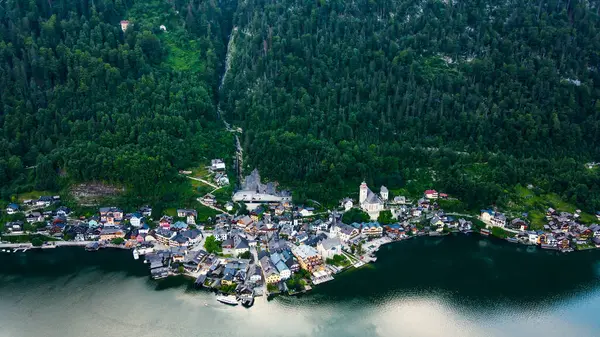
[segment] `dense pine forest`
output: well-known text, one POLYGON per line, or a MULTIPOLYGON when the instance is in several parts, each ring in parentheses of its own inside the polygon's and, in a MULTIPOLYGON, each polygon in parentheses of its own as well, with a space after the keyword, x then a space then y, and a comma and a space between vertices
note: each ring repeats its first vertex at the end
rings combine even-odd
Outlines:
POLYGON ((307 196, 321 198, 341 197, 341 191, 356 190, 361 179, 401 187, 428 176, 432 185, 458 196, 474 208, 501 201, 507 190, 518 184, 532 184, 591 209, 600 207, 600 180, 597 171, 584 168, 586 162, 600 159, 600 77, 599 73, 600 27, 598 8, 588 1, 568 0, 465 0, 359 0, 283 1, 248 0, 240 3, 233 22, 237 27, 234 63, 222 98, 228 117, 244 129, 243 144, 250 154, 250 166, 258 166, 264 175, 300 187, 307 196))
POLYGON ((169 3, 165 1, 105 0, 16 1, 10 0, 0 3, 0 192, 5 199, 13 193, 34 189, 54 190, 73 182, 98 180, 127 185, 136 195, 160 197, 167 190, 164 183, 176 180, 177 170, 198 163, 199 159, 230 152, 232 141, 216 117, 216 90, 226 48, 225 38, 231 29, 220 7, 208 1, 192 6, 186 2, 169 3), (130 20, 127 29, 122 31, 120 20, 130 20))
POLYGON ((259 167, 262 175, 293 189, 301 199, 335 200, 356 189, 362 179, 403 191, 416 192, 425 187, 442 189, 474 208, 507 201, 506 195, 516 186, 531 184, 588 210, 600 209, 600 170, 586 168, 585 163, 600 160, 600 73, 600 21, 598 4, 583 0, 352 0, 243 0, 33 0, 29 1, 5 0, 0 5, 0 198, 29 190, 56 190, 77 182, 97 180, 126 185, 139 199, 161 199, 178 180, 177 170, 199 164, 210 157, 232 155, 232 139, 217 117, 218 103, 226 119, 244 130, 240 137, 245 151, 247 168, 259 167), (231 66, 222 88, 218 89, 231 32, 231 66), (120 20, 130 21, 123 32, 120 20))

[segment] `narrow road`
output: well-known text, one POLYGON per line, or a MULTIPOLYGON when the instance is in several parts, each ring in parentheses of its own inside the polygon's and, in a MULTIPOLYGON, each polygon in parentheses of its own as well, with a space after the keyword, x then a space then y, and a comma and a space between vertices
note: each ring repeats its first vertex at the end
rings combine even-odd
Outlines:
POLYGON ((206 180, 199 178, 189 176, 185 176, 188 178, 194 180, 199 181, 212 187, 216 190, 220 188, 219 186, 215 185, 212 183, 206 180))
POLYGON ((202 204, 202 205, 210 208, 220 212, 222 213, 226 213, 228 212, 224 210, 211 205, 205 203, 201 201, 202 199, 203 198, 199 198, 196 200, 202 204))

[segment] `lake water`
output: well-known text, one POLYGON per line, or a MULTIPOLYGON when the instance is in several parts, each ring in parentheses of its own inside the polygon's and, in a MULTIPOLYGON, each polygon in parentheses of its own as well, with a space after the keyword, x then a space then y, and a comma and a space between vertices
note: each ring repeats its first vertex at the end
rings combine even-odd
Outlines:
POLYGON ((63 248, 14 254, 0 253, 0 336, 145 336, 479 336, 600 336, 600 251, 578 252, 566 255, 479 237, 456 236, 443 238, 419 238, 382 247, 376 264, 338 275, 334 281, 315 287, 314 291, 301 297, 278 297, 270 301, 260 297, 252 308, 232 307, 218 303, 210 292, 193 288, 187 279, 179 278, 156 281, 149 279, 147 266, 140 261, 134 261, 129 251, 109 250, 86 252, 80 248, 63 248))

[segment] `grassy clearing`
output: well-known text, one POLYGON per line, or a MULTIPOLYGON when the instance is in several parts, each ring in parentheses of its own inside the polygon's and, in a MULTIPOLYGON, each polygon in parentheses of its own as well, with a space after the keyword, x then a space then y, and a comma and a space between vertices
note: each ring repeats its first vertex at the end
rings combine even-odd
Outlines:
POLYGON ((136 25, 141 25, 144 30, 148 30, 159 32, 158 36, 169 53, 165 62, 166 66, 177 71, 195 72, 204 73, 205 66, 201 59, 199 42, 185 31, 182 17, 179 16, 168 2, 157 0, 136 2, 129 12, 127 17, 136 25), (158 31, 161 25, 165 25, 166 31, 158 31))
POLYGON ((168 208, 164 210, 163 209, 163 213, 168 216, 175 217, 177 216, 177 212, 176 208, 168 208))
POLYGON ((19 202, 23 202, 24 200, 28 200, 30 199, 35 200, 39 198, 41 196, 53 196, 58 194, 56 192, 46 191, 35 191, 34 189, 34 191, 23 193, 17 195, 16 200, 19 202))
POLYGON ((220 214, 221 213, 217 211, 205 206, 198 203, 198 205, 194 207, 198 213, 198 216, 197 221, 201 222, 206 221, 207 221, 209 217, 213 219, 214 219, 216 215, 220 214))
POLYGON ((160 39, 168 48, 168 54, 166 64, 173 69, 178 71, 195 72, 204 72, 205 68, 204 64, 200 60, 200 54, 196 51, 200 48, 198 42, 194 40, 184 41, 176 41, 170 34, 170 32, 165 32, 160 35, 160 39))
MULTIPOLYGON (((572 213, 578 208, 574 205, 565 201, 559 196, 553 193, 546 193, 535 189, 531 189, 521 186, 516 186, 512 192, 509 191, 510 195, 510 200, 508 204, 508 213, 512 216, 519 216, 524 212, 528 213, 528 219, 531 223, 533 229, 541 229, 547 223, 546 216, 546 210, 551 207, 560 212, 562 211, 572 213)), ((597 221, 594 215, 588 213, 582 212, 579 221, 583 223, 590 224, 597 221)))

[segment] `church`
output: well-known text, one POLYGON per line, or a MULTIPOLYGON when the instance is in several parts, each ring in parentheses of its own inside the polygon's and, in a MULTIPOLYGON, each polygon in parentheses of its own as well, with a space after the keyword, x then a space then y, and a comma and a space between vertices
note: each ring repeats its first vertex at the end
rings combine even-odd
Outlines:
POLYGON ((376 220, 378 217, 380 212, 384 210, 385 202, 389 196, 389 192, 385 186, 381 186, 380 195, 378 195, 372 192, 364 181, 360 186, 359 200, 359 204, 362 210, 368 213, 372 220, 376 220))

